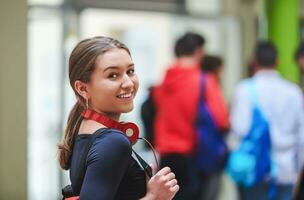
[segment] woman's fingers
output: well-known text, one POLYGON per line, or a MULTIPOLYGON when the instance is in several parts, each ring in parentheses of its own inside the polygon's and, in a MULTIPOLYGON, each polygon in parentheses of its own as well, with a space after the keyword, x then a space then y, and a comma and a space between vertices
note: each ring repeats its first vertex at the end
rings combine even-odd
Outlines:
POLYGON ((179 189, 179 185, 176 185, 170 188, 171 192, 175 193, 178 192, 179 189))
POLYGON ((149 180, 148 185, 148 189, 149 193, 153 194, 158 199, 164 199, 168 200, 173 198, 176 193, 179 189, 179 186, 177 185, 177 181, 174 174, 169 167, 164 167, 159 171, 149 180))
POLYGON ((167 181, 172 181, 170 180, 175 179, 175 174, 171 172, 169 173, 165 176, 167 181))
POLYGON ((163 168, 156 173, 159 175, 166 175, 171 172, 171 169, 169 167, 165 167, 163 168))
POLYGON ((167 185, 169 185, 171 187, 175 187, 173 186, 177 185, 177 180, 175 179, 173 179, 169 181, 168 180, 167 185))

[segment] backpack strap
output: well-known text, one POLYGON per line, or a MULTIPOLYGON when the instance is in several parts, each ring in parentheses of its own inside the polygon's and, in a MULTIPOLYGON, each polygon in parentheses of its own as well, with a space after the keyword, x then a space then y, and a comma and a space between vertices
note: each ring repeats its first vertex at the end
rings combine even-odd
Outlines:
POLYGON ((253 80, 249 80, 248 82, 249 92, 251 99, 252 102, 254 106, 257 106, 258 105, 257 100, 257 93, 255 84, 253 80))
POLYGON ((92 135, 87 143, 85 147, 82 155, 80 161, 79 165, 76 172, 76 181, 72 188, 73 188, 73 193, 78 195, 80 192, 85 174, 87 167, 86 163, 87 159, 87 156, 90 149, 98 135, 108 129, 103 128, 101 129, 100 129, 93 134, 92 135))
POLYGON ((257 108, 259 108, 258 99, 257 91, 256 86, 256 82, 255 84, 254 80, 249 80, 248 82, 249 92, 251 99, 252 102, 254 107, 257 108))
POLYGON ((206 98, 206 86, 207 78, 206 74, 202 72, 201 74, 200 87, 201 93, 200 97, 200 101, 204 101, 206 98))
POLYGON ((248 85, 250 98, 253 106, 253 109, 258 110, 258 111, 263 118, 268 124, 269 122, 269 120, 268 119, 262 110, 260 104, 259 104, 257 88, 256 83, 253 79, 252 79, 248 81, 248 85))

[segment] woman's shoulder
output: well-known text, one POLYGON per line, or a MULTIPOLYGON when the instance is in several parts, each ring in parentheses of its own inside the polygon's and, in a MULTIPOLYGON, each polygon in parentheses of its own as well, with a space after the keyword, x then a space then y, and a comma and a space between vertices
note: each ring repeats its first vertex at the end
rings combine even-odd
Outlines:
POLYGON ((126 144, 131 145, 130 141, 126 135, 122 132, 116 129, 108 128, 101 128, 97 130, 96 130, 94 134, 98 134, 97 139, 104 139, 111 140, 123 143, 128 143, 126 144))
MULTIPOLYGON (((87 158, 87 162, 89 166, 90 164, 95 163, 99 164, 98 163, 102 164, 107 159, 107 163, 111 163, 114 167, 115 166, 117 165, 116 161, 125 161, 129 160, 132 156, 132 147, 130 142, 126 135, 119 131, 114 129, 104 128, 103 129, 99 129, 93 134, 98 134, 92 146, 89 151, 87 158)), ((129 162, 125 162, 126 164, 129 162)))
POLYGON ((96 138, 93 144, 93 149, 100 151, 109 150, 114 150, 117 152, 131 152, 131 143, 126 135, 120 131, 115 129, 106 128, 102 128, 97 130, 96 130, 94 134, 97 134, 96 138))

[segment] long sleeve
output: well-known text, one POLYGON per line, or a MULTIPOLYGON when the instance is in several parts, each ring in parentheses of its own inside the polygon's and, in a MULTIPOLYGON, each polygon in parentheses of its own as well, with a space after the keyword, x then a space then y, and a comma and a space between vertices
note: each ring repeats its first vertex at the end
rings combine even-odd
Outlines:
POLYGON ((301 171, 304 167, 304 126, 304 100, 302 92, 299 89, 298 91, 298 98, 299 100, 297 104, 296 113, 296 127, 297 125, 296 139, 297 149, 296 147, 297 153, 296 151, 297 159, 297 170, 301 171))
POLYGON ((229 124, 229 118, 228 109, 219 84, 215 77, 212 75, 208 74, 206 78, 206 102, 210 111, 211 112, 218 127, 222 129, 228 129, 230 125, 229 124))
POLYGON ((246 86, 245 82, 242 82, 237 86, 232 104, 230 117, 231 125, 231 133, 236 135, 239 137, 244 137, 247 133, 250 127, 252 111, 251 112, 252 106, 250 102, 249 95, 246 86))
POLYGON ((130 161, 131 153, 131 146, 129 141, 127 137, 118 132, 114 131, 110 134, 105 134, 100 137, 102 138, 97 138, 95 142, 89 152, 87 159, 87 170, 85 175, 84 180, 80 194, 80 200, 110 200, 114 199, 121 181, 130 161))

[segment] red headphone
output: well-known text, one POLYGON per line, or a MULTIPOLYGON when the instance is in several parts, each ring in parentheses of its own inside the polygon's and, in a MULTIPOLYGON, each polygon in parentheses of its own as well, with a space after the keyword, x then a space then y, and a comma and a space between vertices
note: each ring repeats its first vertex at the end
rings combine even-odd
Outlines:
POLYGON ((95 111, 89 109, 85 109, 81 114, 84 118, 89 120, 93 120, 106 126, 106 127, 115 129, 119 130, 125 134, 129 139, 132 144, 132 145, 136 143, 138 139, 139 135, 139 129, 136 124, 129 122, 118 122, 107 117, 95 111))

